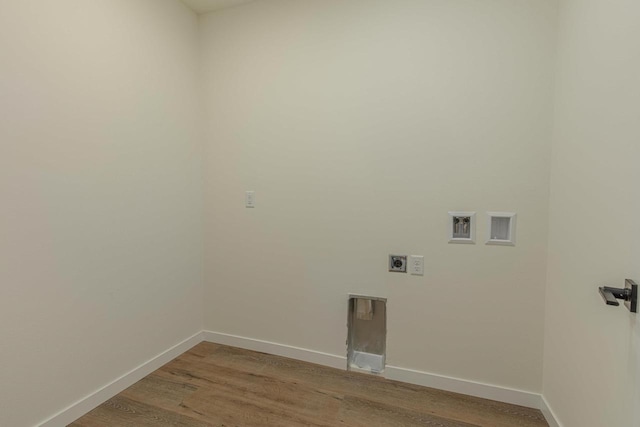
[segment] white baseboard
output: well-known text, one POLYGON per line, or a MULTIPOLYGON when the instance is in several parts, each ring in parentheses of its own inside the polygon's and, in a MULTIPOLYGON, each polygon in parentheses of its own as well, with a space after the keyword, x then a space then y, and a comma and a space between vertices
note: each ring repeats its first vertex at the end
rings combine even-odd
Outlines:
POLYGON ((550 427, 563 427, 562 423, 559 420, 557 416, 545 398, 541 395, 541 405, 540 409, 548 423, 550 427))
POLYGON ((41 423, 39 427, 59 427, 66 426, 79 418, 151 373, 203 341, 202 332, 200 332, 174 346, 151 359, 118 378, 91 394, 73 404, 41 423))
POLYGON ((296 347, 260 340, 233 335, 209 331, 203 331, 204 341, 256 351, 289 358, 339 369, 345 370, 347 361, 346 356, 339 356, 307 349, 296 347))
MULTIPOLYGON (((389 379, 483 398, 537 409, 541 409, 542 403, 541 395, 534 393, 448 377, 387 365, 382 376, 389 379)), ((340 356, 244 337, 209 331, 203 331, 205 341, 247 349, 309 362, 344 370, 346 369, 346 357, 340 356)))
POLYGON ((388 365, 386 365, 384 376, 389 379, 413 384, 482 398, 532 408, 539 409, 541 404, 541 398, 540 394, 493 385, 450 377, 388 365))

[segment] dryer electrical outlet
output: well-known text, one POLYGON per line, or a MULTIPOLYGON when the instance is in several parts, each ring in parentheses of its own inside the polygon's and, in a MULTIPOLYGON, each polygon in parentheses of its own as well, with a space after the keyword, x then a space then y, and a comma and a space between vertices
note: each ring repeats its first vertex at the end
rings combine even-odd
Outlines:
POLYGON ((389 272, 394 272, 407 273, 407 255, 389 255, 389 272))

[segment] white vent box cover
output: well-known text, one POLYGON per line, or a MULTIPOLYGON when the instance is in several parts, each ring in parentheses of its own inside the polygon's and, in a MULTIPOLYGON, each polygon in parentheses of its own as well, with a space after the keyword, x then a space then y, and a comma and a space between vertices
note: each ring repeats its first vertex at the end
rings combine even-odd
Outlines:
POLYGON ((508 212, 487 212, 488 218, 488 229, 487 244, 494 245, 508 245, 512 246, 515 245, 516 217, 516 213, 508 212))

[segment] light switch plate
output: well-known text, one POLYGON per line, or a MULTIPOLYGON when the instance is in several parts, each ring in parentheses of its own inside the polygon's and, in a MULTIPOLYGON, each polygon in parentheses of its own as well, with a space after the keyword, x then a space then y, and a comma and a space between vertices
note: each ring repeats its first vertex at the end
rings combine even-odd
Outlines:
POLYGON ((245 196, 245 204, 246 208, 255 208, 255 191, 246 191, 245 196))

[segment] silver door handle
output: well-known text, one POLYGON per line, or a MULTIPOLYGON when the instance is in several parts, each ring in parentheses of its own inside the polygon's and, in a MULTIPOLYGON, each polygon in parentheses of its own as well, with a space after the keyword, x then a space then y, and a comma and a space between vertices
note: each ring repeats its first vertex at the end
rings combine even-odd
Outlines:
POLYGON ((617 299, 623 300, 626 307, 633 313, 637 313, 638 291, 638 285, 632 279, 625 279, 625 288, 616 288, 605 286, 599 288, 600 294, 607 305, 619 306, 617 299))

